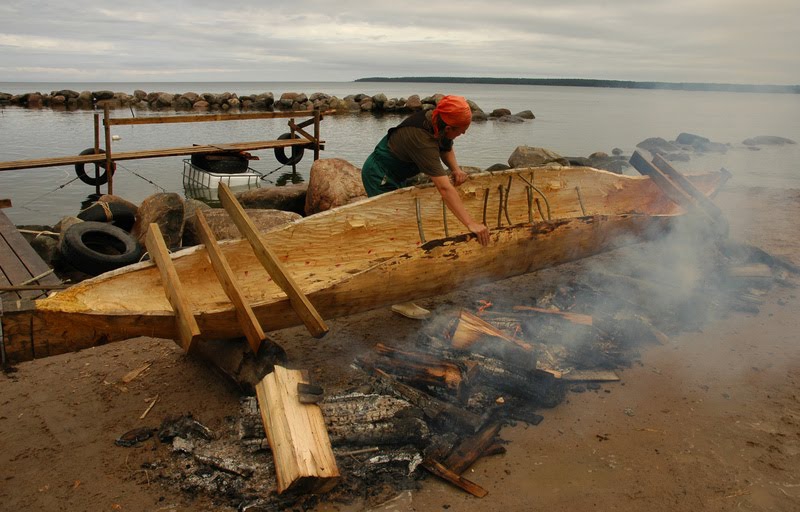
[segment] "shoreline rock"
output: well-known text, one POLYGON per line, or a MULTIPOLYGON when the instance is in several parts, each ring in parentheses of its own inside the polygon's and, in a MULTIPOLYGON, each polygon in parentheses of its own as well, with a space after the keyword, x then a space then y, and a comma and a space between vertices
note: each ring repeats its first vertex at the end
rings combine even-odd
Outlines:
MULTIPOLYGON (((432 110, 444 95, 440 94, 424 97, 415 94, 408 97, 388 98, 383 92, 374 95, 352 94, 341 98, 320 92, 307 95, 301 92, 285 92, 276 98, 272 91, 252 94, 222 93, 171 93, 159 91, 148 92, 136 89, 132 94, 107 90, 81 91, 62 89, 48 93, 34 92, 15 94, 0 92, 0 106, 14 106, 26 108, 50 108, 56 110, 86 110, 103 109, 107 104, 110 109, 120 109, 190 111, 200 112, 211 111, 268 111, 333 110, 338 113, 409 114, 419 110, 432 110)), ((474 101, 468 100, 473 113, 473 120, 481 121, 511 117, 518 121, 535 119, 533 112, 528 110, 515 114, 504 108, 493 109, 488 115, 474 101)))

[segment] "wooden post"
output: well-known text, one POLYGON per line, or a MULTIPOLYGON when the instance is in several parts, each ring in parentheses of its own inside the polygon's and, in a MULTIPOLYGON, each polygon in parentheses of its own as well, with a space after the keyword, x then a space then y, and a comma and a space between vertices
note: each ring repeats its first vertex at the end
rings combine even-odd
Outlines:
POLYGON ((160 272, 166 295, 175 311, 177 325, 183 348, 185 352, 189 352, 195 339, 201 334, 193 314, 189 303, 169 254, 163 237, 157 224, 151 223, 147 232, 145 242, 150 258, 154 261, 160 272))
POLYGON ((321 113, 319 109, 314 109, 314 137, 315 141, 314 148, 314 161, 319 160, 320 146, 320 129, 321 113))
POLYGON ((227 185, 220 183, 218 190, 219 199, 241 233, 250 243, 258 259, 278 286, 287 294, 292 306, 309 331, 314 337, 319 338, 323 336, 328 332, 328 328, 319 314, 311 303, 271 250, 265 245, 252 221, 235 198, 227 185))
POLYGON ((109 119, 110 119, 108 103, 107 102, 104 106, 104 126, 105 142, 106 164, 106 171, 108 179, 107 183, 108 185, 108 194, 113 195, 113 177, 111 157, 111 143, 110 124, 109 119))
POLYGON ((264 427, 273 455, 277 478, 278 494, 290 489, 300 492, 327 492, 335 486, 340 477, 321 410, 318 405, 301 403, 298 398, 298 383, 308 383, 302 371, 289 369, 276 365, 273 372, 264 377, 256 386, 256 393, 264 427))
POLYGON ((220 248, 202 211, 198 209, 196 213, 201 241, 205 245, 207 253, 218 278, 226 294, 231 300, 235 307, 237 316, 253 353, 257 354, 262 342, 266 337, 252 309, 245 299, 240 286, 234 276, 232 270, 220 248))

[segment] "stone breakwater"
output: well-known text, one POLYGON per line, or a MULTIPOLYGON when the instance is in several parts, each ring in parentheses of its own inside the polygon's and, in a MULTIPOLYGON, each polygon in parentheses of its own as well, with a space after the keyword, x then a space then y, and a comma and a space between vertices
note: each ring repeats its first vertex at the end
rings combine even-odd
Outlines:
MULTIPOLYGON (((419 110, 432 109, 444 95, 438 94, 422 98, 418 95, 412 95, 407 98, 389 98, 384 94, 369 95, 355 94, 340 98, 319 92, 308 95, 304 93, 284 92, 276 99, 272 92, 244 95, 233 93, 200 93, 188 92, 179 94, 138 90, 130 94, 105 90, 81 92, 65 89, 48 93, 34 92, 14 95, 0 92, 0 107, 7 105, 29 108, 49 108, 63 110, 88 109, 103 109, 107 104, 110 109, 129 108, 152 110, 201 111, 266 111, 333 110, 338 112, 393 113, 406 114, 419 110)), ((513 114, 507 109, 499 108, 487 113, 472 101, 468 100, 473 113, 473 120, 479 121, 491 118, 512 122, 518 122, 535 117, 529 110, 513 114)))

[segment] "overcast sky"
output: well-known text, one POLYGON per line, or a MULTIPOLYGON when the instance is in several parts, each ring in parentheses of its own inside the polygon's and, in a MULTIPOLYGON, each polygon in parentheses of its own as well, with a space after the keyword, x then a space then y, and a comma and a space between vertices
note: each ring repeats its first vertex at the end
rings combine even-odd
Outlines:
POLYGON ((645 81, 775 84, 800 85, 800 0, 515 0, 403 1, 297 0, 277 2, 270 0, 203 0, 71 1, 3 0, 0 6, 0 81, 94 82, 221 81, 345 81, 374 76, 463 76, 533 78, 588 78, 645 81))

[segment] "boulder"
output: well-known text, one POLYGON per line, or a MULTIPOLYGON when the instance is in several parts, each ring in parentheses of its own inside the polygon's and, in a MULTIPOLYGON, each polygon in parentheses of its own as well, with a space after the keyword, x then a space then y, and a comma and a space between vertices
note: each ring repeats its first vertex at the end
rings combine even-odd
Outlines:
POLYGON ((167 246, 171 250, 181 248, 182 233, 184 225, 184 200, 176 193, 158 193, 144 199, 138 209, 135 223, 131 231, 132 235, 144 246, 146 233, 151 223, 157 223, 167 246))
POLYGON ((518 146, 509 158, 508 163, 512 168, 521 167, 531 167, 544 166, 552 163, 556 163, 560 165, 569 165, 568 160, 560 155, 554 152, 544 148, 524 146, 518 146))
POLYGON ((414 111, 422 109, 423 105, 421 100, 419 96, 415 94, 408 97, 405 104, 406 109, 414 111))
POLYGON ((777 145, 792 144, 796 144, 796 141, 787 138, 775 136, 758 136, 746 139, 743 142, 744 145, 752 146, 759 145, 777 145))
POLYGON ((535 116, 532 111, 528 110, 524 110, 515 114, 514 115, 521 118, 530 120, 535 119, 535 116))
POLYGON ((708 138, 684 132, 685 133, 680 133, 676 139, 676 143, 684 145, 692 146, 698 144, 704 144, 710 142, 708 138))
POLYGON ((505 115, 498 118, 497 117, 497 122, 511 123, 514 124, 522 123, 526 120, 518 116, 512 115, 505 115))
POLYGON ((258 209, 280 210, 293 212, 303 216, 305 212, 305 204, 308 187, 306 183, 283 186, 257 188, 236 193, 235 196, 243 208, 258 209))
POLYGON ((511 111, 509 109, 505 108, 497 108, 499 109, 495 109, 490 113, 489 117, 499 118, 505 116, 509 116, 511 115, 511 111))
POLYGON ((343 205, 366 197, 366 192, 362 183, 360 169, 354 166, 345 160, 333 158, 334 159, 320 159, 314 162, 311 168, 304 210, 306 215, 322 212, 334 207, 343 205))
POLYGON ((637 144, 637 147, 650 152, 654 155, 658 154, 677 153, 681 151, 681 148, 670 142, 669 142, 662 138, 658 137, 651 138, 648 138, 637 144))
MULTIPOLYGON (((267 209, 246 209, 245 212, 255 225, 257 230, 262 233, 302 218, 298 213, 267 209)), ((203 213, 216 240, 241 239, 242 235, 225 209, 219 208, 203 209, 203 213)), ((202 244, 199 234, 199 228, 197 224, 197 215, 187 218, 183 236, 184 247, 202 244)))

